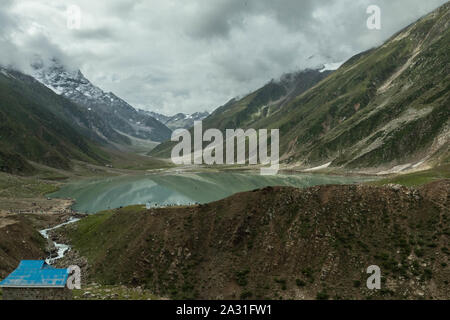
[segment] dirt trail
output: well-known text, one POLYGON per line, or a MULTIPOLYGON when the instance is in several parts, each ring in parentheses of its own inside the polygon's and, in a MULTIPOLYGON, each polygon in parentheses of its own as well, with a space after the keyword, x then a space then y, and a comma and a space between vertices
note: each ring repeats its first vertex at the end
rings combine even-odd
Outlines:
POLYGON ((71 211, 70 208, 74 201, 69 199, 52 199, 48 200, 44 198, 0 198, 0 210, 4 212, 13 213, 27 213, 50 214, 54 214, 67 213, 71 211))

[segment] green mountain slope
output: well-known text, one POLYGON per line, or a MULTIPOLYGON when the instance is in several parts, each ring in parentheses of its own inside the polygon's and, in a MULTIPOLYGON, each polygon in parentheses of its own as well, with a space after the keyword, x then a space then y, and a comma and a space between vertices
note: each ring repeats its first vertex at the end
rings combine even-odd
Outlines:
MULTIPOLYGON (((105 117, 95 112, 91 112, 84 106, 70 100, 66 97, 57 94, 52 90, 44 87, 42 83, 33 77, 13 70, 7 70, 5 71, 17 81, 15 85, 20 92, 28 94, 36 103, 44 106, 50 111, 67 122, 73 124, 77 131, 92 140, 104 145, 110 142, 121 144, 129 144, 130 140, 126 137, 113 129, 105 117)), ((13 79, 9 76, 9 80, 13 79)))
POLYGON ((298 98, 281 112, 258 126, 279 127, 283 135, 281 142, 285 157, 306 165, 316 165, 330 162, 336 166, 359 167, 373 167, 383 164, 397 165, 407 162, 418 162, 439 151, 448 150, 450 117, 449 62, 448 44, 450 40, 449 21, 450 5, 447 4, 395 35, 382 46, 359 55, 351 59, 319 85, 298 98))
POLYGON ((272 115, 276 113, 296 96, 304 92, 326 77, 330 72, 321 72, 317 70, 306 70, 293 74, 287 74, 278 82, 272 81, 261 88, 238 101, 232 101, 214 111, 204 122, 205 128, 217 128, 223 130, 229 128, 249 128, 266 118, 270 119, 272 115))
MULTIPOLYGON (((271 81, 261 88, 253 92, 241 99, 232 99, 224 105, 218 108, 210 115, 202 121, 203 129, 216 128, 224 131, 229 128, 254 128, 260 120, 268 118, 269 120, 273 114, 279 111, 282 107, 290 102, 298 95, 304 92, 315 85, 332 72, 328 71, 321 72, 318 70, 307 69, 296 73, 285 74, 279 81, 271 81)), ((151 155, 163 157, 170 157, 170 153, 174 143, 169 141, 158 146, 150 152, 151 155)))
MULTIPOLYGON (((312 167, 329 163, 335 167, 357 168, 378 167, 413 166, 422 162, 448 162, 450 133, 450 58, 449 54, 450 32, 449 28, 450 14, 450 4, 447 3, 395 35, 382 46, 357 55, 346 62, 341 68, 307 91, 275 109, 270 109, 267 116, 252 117, 255 113, 249 106, 252 95, 237 102, 232 101, 211 115, 203 127, 233 128, 238 125, 247 128, 280 128, 280 148, 283 162, 293 166, 312 167)), ((167 146, 161 145, 153 154, 165 157, 170 153, 167 146)))
POLYGON ((16 71, 1 69, 0 80, 0 170, 5 172, 26 174, 34 171, 33 167, 26 160, 34 161, 52 167, 66 169, 71 167, 70 159, 75 159, 95 163, 103 163, 106 155, 81 134, 91 135, 86 129, 76 123, 67 121, 65 115, 67 111, 76 112, 80 107, 55 94, 50 90, 32 78, 16 71))

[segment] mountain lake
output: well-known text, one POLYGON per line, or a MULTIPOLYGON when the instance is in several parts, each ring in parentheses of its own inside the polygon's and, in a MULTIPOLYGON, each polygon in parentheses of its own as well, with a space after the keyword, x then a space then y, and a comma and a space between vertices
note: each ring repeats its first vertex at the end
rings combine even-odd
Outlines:
POLYGON ((302 188, 316 185, 331 184, 353 184, 373 180, 371 177, 345 176, 318 174, 280 174, 272 176, 263 176, 256 172, 252 173, 246 172, 184 172, 182 173, 155 173, 136 176, 122 176, 80 180, 67 183, 58 191, 48 196, 52 198, 70 198, 76 201, 72 208, 78 212, 93 213, 104 210, 137 204, 147 205, 149 207, 176 205, 188 205, 196 203, 206 203, 222 199, 235 193, 252 190, 269 186, 289 186, 302 188))

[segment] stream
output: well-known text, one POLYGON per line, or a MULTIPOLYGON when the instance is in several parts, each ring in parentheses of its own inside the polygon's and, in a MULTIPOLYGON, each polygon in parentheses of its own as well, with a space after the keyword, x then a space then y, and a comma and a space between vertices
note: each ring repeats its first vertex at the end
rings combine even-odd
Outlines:
MULTIPOLYGON (((50 265, 57 260, 63 258, 66 253, 70 250, 70 246, 66 244, 62 244, 52 241, 54 245, 57 250, 57 256, 53 258, 51 254, 46 260, 45 258, 46 263, 50 265)), ((39 232, 45 239, 49 240, 50 238, 48 232, 57 229, 63 226, 79 221, 81 219, 71 217, 67 222, 57 225, 51 228, 40 230, 39 232)))

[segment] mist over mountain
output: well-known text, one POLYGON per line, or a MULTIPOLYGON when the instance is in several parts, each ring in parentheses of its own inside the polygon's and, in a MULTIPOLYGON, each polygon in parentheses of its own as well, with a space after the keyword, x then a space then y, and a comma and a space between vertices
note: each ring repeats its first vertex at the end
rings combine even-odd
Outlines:
POLYGON ((446 0, 374 0, 383 12, 383 27, 379 30, 368 30, 366 26, 368 1, 332 0, 286 0, 278 2, 267 0, 214 0, 210 1, 192 0, 175 5, 169 1, 144 1, 112 0, 106 1, 72 0, 22 0, 18 1, 4 0, 0 4, 0 64, 19 66, 24 73, 29 67, 30 58, 37 53, 50 59, 54 57, 81 70, 89 80, 107 92, 113 92, 134 107, 143 109, 150 104, 158 107, 154 111, 171 115, 181 112, 187 114, 212 109, 232 97, 244 94, 262 86, 272 77, 276 78, 284 73, 313 67, 319 64, 342 61, 360 52, 379 45, 392 34, 443 4, 446 0), (82 9, 82 24, 80 30, 67 28, 67 7, 76 4, 82 9))
MULTIPOLYGON (((237 128, 252 128, 255 123, 264 118, 268 117, 298 96, 328 76, 339 65, 322 65, 314 69, 308 69, 285 74, 278 79, 272 79, 261 88, 240 98, 236 97, 216 109, 203 120, 203 126, 205 130, 208 128, 216 128, 222 130, 237 128)), ((170 156, 170 151, 174 144, 173 142, 165 142, 155 148, 151 153, 152 155, 166 157, 170 156)))

